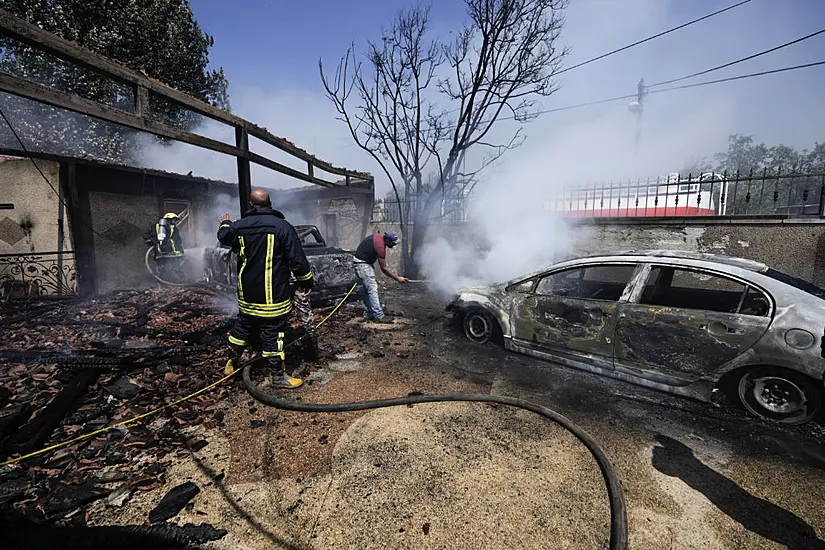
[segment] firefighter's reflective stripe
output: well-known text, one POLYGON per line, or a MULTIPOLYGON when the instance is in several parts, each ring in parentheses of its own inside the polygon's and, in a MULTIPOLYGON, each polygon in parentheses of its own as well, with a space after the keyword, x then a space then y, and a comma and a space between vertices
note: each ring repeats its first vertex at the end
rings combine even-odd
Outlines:
POLYGON ((243 282, 242 284, 243 277, 243 273, 246 266, 247 258, 245 252, 245 248, 244 237, 240 236, 239 239, 240 247, 239 256, 241 260, 241 266, 239 270, 238 277, 238 291, 239 303, 243 303, 243 282))
POLYGON ((285 360, 284 345, 284 333, 279 331, 277 343, 278 349, 277 351, 263 351, 262 356, 266 358, 274 357, 278 357, 283 361, 285 360))
POLYGON ((170 233, 169 237, 170 243, 172 247, 173 253, 173 255, 178 256, 182 254, 178 251, 178 250, 175 244, 174 235, 176 228, 173 224, 170 227, 170 233))
POLYGON ((267 245, 265 263, 264 283, 265 287, 265 300, 267 305, 273 305, 273 290, 272 285, 274 252, 275 236, 274 234, 267 234, 267 245))
POLYGON ((239 299, 238 302, 240 312, 253 316, 258 317, 272 318, 279 317, 289 314, 292 309, 292 303, 291 299, 273 304, 260 304, 252 303, 239 299))
POLYGON ((228 337, 228 341, 232 344, 238 346, 245 346, 246 342, 233 336, 230 334, 228 337))
POLYGON ((306 281, 312 279, 313 275, 311 269, 307 274, 299 276, 295 276, 296 281, 306 281))
POLYGON ((158 223, 156 225, 156 231, 157 243, 155 247, 155 259, 170 258, 179 257, 183 256, 183 252, 179 251, 176 246, 173 237, 175 229, 175 225, 169 225, 158 223), (171 253, 164 252, 163 245, 166 240, 170 242, 172 249, 171 253))

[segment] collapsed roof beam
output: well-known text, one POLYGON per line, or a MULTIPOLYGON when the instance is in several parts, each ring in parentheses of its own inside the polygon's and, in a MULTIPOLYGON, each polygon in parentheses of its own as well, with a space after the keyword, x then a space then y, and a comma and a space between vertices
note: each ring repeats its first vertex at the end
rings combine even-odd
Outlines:
MULTIPOLYGON (((239 185, 244 188, 240 194, 241 200, 249 193, 249 163, 254 163, 306 182, 327 187, 337 187, 342 185, 314 177, 314 168, 344 177, 346 186, 351 184, 372 188, 375 182, 371 174, 337 167, 314 156, 284 139, 273 135, 266 129, 168 86, 81 47, 14 16, 4 10, 0 10, 0 34, 19 41, 131 87, 134 94, 134 112, 130 113, 0 72, 0 91, 8 93, 149 133, 233 156, 238 159, 239 185), (150 102, 152 97, 162 98, 186 109, 235 128, 236 146, 231 145, 170 126, 150 119, 150 102), (307 173, 286 166, 264 156, 249 151, 249 135, 307 163, 307 173)), ((246 202, 241 202, 241 210, 246 210, 246 202)))

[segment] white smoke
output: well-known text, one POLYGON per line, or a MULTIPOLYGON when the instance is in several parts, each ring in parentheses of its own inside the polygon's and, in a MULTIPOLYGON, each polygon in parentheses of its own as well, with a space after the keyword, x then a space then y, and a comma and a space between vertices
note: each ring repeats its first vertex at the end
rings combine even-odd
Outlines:
MULTIPOLYGON (((550 113, 525 126, 526 144, 506 154, 501 163, 487 173, 474 191, 471 218, 467 226, 428 243, 418 254, 426 276, 439 281, 439 289, 445 292, 466 284, 501 281, 542 266, 576 249, 581 232, 561 219, 540 209, 543 203, 555 200, 564 185, 654 177, 682 169, 687 159, 708 156, 725 149, 729 133, 753 134, 757 140, 800 148, 811 147, 825 125, 825 109, 821 108, 822 70, 812 69, 649 96, 645 99, 641 141, 635 146, 635 119, 628 109, 628 100, 550 113)), ((559 78, 560 92, 542 100, 542 107, 552 109, 633 93, 641 76, 649 84, 685 75, 743 57, 817 30, 815 18, 807 17, 817 0, 800 0, 794 3, 755 2, 572 71, 559 78)), ((368 171, 376 175, 376 197, 385 196, 390 184, 373 160, 357 148, 315 79, 312 87, 270 93, 233 84, 232 101, 237 113, 338 166, 368 171)), ((571 3, 561 41, 573 48, 567 67, 708 13, 720 6, 671 0, 588 0, 571 3)), ((146 155, 152 167, 236 182, 235 159, 186 145, 169 148, 155 148, 146 155)), ((779 68, 819 60, 823 36, 684 83, 689 83, 779 68)), ((255 166, 252 183, 278 189, 299 186, 296 181, 255 166)), ((317 78, 315 61, 321 55, 330 67, 344 51, 331 53, 308 43, 302 51, 312 69, 306 78, 317 78)), ((252 149, 298 169, 306 169, 258 142, 252 149)), ((199 132, 234 144, 231 129, 209 126, 199 132)), ((514 127, 505 122, 484 141, 502 143, 508 140, 514 127)), ((246 85, 278 87, 282 75, 276 75, 246 85)), ((458 21, 437 21, 439 25, 454 29, 458 21)), ((381 30, 376 26, 370 36, 351 38, 377 39, 381 30)), ((292 223, 300 223, 300 213, 286 213, 292 223)))
MULTIPOLYGON (((813 105, 813 96, 782 79, 767 78, 646 96, 639 144, 635 143, 637 121, 628 108, 629 100, 549 113, 524 127, 527 140, 523 146, 507 153, 497 167, 488 173, 472 194, 472 207, 467 227, 451 236, 431 237, 417 256, 425 277, 441 292, 451 293, 464 285, 498 283, 544 267, 575 252, 584 233, 568 220, 541 208, 559 199, 563 188, 609 182, 635 182, 682 170, 690 158, 708 157, 725 150, 729 133, 754 134, 758 140, 809 148, 817 136, 804 130, 804 137, 798 130, 802 115, 825 119, 825 111, 813 105), (798 102, 808 105, 805 115, 793 108, 780 90, 791 90, 798 102)), ((805 34, 809 29, 775 7, 765 4, 731 14, 728 20, 755 22, 767 18, 775 22, 768 36, 735 31, 721 20, 707 23, 705 29, 715 37, 713 44, 697 39, 697 34, 687 31, 583 67, 563 76, 558 93, 543 100, 544 108, 552 109, 634 92, 641 75, 648 84, 711 67, 805 34)), ((672 14, 673 1, 633 0, 623 3, 596 1, 570 4, 563 40, 574 47, 568 66, 702 14, 672 14)), ((783 50, 770 57, 690 81, 694 82, 808 62, 804 51, 793 53, 783 50)), ((506 143, 514 127, 503 121, 487 142, 506 143)), ((802 84, 813 76, 802 73, 785 76, 802 84)))

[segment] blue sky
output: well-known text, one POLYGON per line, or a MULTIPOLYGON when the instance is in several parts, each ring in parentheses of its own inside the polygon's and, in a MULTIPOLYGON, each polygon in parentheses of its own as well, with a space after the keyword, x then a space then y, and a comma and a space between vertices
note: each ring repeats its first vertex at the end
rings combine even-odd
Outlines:
MULTIPOLYGON (((546 115, 526 127, 527 142, 490 173, 490 179, 514 178, 545 189, 550 181, 588 180, 646 176, 680 169, 687 157, 709 155, 725 147, 728 133, 753 134, 758 140, 804 147, 825 139, 825 102, 821 100, 825 84, 825 66, 791 73, 652 96, 646 106, 641 148, 632 147, 634 124, 625 102, 546 115)), ((216 38, 210 61, 223 66, 229 78, 233 110, 335 164, 374 172, 380 195, 388 186, 377 165, 351 142, 322 93, 317 64, 319 56, 332 67, 353 40, 362 49, 368 39, 377 39, 398 9, 412 4, 403 0, 340 2, 317 0, 312 2, 192 0, 193 10, 202 27, 216 38)), ((559 92, 541 102, 546 109, 633 93, 640 76, 650 83, 703 70, 825 28, 825 3, 821 0, 753 0, 746 5, 693 26, 563 75, 559 92)), ((735 3, 729 0, 571 0, 561 40, 572 48, 568 66, 735 3)), ((825 59, 825 34, 787 49, 694 80, 709 80, 825 59)), ((192 169, 206 176, 233 179, 234 163, 182 146, 171 154, 156 155, 152 162, 184 173, 192 169)), ((435 33, 460 26, 465 17, 462 0, 438 0, 432 10, 435 33)), ((502 140, 515 128, 505 122, 498 131, 502 140)), ((272 175, 258 172, 258 177, 273 185, 272 175)), ((225 135, 207 127, 203 133, 225 135)), ((278 180, 277 185, 296 185, 278 180)))
MULTIPOLYGON (((215 45, 210 56, 213 63, 224 67, 231 82, 239 86, 258 86, 269 92, 291 89, 320 88, 317 61, 320 57, 330 64, 336 61, 353 41, 362 46, 366 40, 379 38, 381 28, 390 22, 399 8, 414 4, 395 0, 353 1, 313 0, 302 2, 267 0, 244 0, 242 10, 237 3, 223 0, 190 0, 195 16, 204 29, 215 37, 215 45)), ((464 18, 463 2, 451 0, 442 0, 431 7, 434 25, 458 27, 464 18)))

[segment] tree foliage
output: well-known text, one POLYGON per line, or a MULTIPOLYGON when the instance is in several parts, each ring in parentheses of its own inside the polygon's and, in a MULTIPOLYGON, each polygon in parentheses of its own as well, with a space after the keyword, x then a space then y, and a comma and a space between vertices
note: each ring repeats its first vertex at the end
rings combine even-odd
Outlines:
MULTIPOLYGON (((188 0, 0 0, 0 7, 49 31, 200 99, 222 108, 228 108, 227 80, 222 69, 210 70, 208 54, 214 39, 201 29, 194 17, 188 0)), ((2 104, 29 148, 74 155, 87 155, 108 160, 130 161, 135 147, 135 132, 112 124, 83 117, 3 94, 2 104)), ((122 84, 18 42, 5 38, 0 40, 0 70, 48 86, 127 111, 133 111, 133 91, 122 84)), ((197 115, 171 104, 153 100, 151 112, 154 119, 191 130, 198 122, 197 115)), ((4 134, 4 143, 11 144, 14 138, 4 134)))
POLYGON ((423 243, 427 224, 443 215, 445 201, 454 201, 470 193, 480 172, 523 141, 521 124, 538 117, 537 99, 551 95, 557 88, 554 80, 566 51, 556 44, 563 24, 562 13, 567 0, 465 0, 468 22, 447 41, 431 35, 429 9, 420 7, 400 11, 379 42, 370 42, 361 61, 352 46, 330 76, 319 61, 320 74, 326 92, 357 144, 375 158, 389 179, 397 201, 413 206, 401 211, 402 246, 406 274, 417 277, 416 252, 423 243), (504 117, 515 120, 515 129, 505 138, 494 139, 493 130, 504 117), (468 159, 469 151, 482 151, 468 159))
MULTIPOLYGON (((690 160, 681 174, 694 176, 711 171, 724 176, 728 184, 726 213, 734 215, 759 215, 817 213, 820 199, 825 183, 825 143, 815 143, 812 148, 800 150, 783 144, 770 146, 762 142, 757 143, 752 136, 734 134, 729 136, 727 149, 714 155, 711 159, 703 158, 690 160)), ((721 185, 704 184, 705 188, 714 187, 714 201, 719 202, 721 185)))

